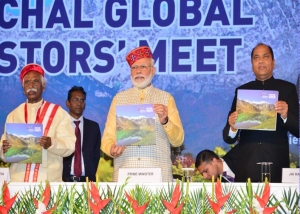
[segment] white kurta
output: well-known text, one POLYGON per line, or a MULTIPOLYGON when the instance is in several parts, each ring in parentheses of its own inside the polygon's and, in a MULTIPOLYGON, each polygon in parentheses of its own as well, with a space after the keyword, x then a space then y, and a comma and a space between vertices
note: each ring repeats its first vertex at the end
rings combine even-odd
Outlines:
MULTIPOLYGON (((70 115, 63 109, 59 107, 53 119, 52 123, 48 132, 47 136, 51 137, 51 141, 52 145, 46 150, 42 148, 43 156, 43 163, 40 165, 38 175, 37 181, 41 181, 60 182, 62 181, 63 157, 71 155, 75 149, 75 143, 76 139, 73 127, 72 128, 70 115)), ((26 164, 12 163, 10 167, 10 176, 12 182, 23 182, 26 169, 26 164)), ((25 108, 24 109, 25 103, 23 103, 15 109, 7 116, 6 123, 25 123, 25 118, 24 114, 25 108)), ((42 105, 43 101, 42 100, 37 103, 32 104, 27 102, 28 123, 34 123, 36 119, 37 112, 41 105, 42 105)), ((45 116, 43 124, 44 130, 51 112, 50 106, 45 116)), ((6 138, 5 129, 1 139, 1 154, 3 159, 2 142, 6 138)), ((31 170, 30 174, 34 172, 31 170)))

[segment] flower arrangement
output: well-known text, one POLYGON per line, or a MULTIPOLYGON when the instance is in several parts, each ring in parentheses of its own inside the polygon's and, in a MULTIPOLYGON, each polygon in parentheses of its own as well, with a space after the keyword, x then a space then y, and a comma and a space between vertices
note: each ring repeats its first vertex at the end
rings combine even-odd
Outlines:
POLYGON ((51 213, 55 210, 56 205, 55 205, 47 210, 48 205, 50 200, 50 186, 49 182, 46 182, 46 186, 42 194, 42 198, 40 198, 40 200, 35 199, 37 198, 33 198, 33 201, 35 205, 36 209, 36 213, 50 214, 51 213))
POLYGON ((17 193, 14 197, 10 198, 10 194, 8 186, 6 182, 4 181, 2 188, 2 200, 3 204, 0 207, 0 213, 4 214, 8 213, 8 212, 11 208, 16 199, 17 195, 17 193))
POLYGON ((2 194, 0 197, 0 213, 4 214, 9 213, 43 214, 58 213, 65 213, 69 214, 82 213, 88 214, 93 213, 140 214, 144 213, 159 214, 177 214, 181 213, 188 214, 192 213, 217 214, 233 213, 252 214, 289 213, 299 213, 299 192, 290 190, 284 191, 283 198, 277 198, 273 195, 270 195, 270 184, 266 182, 261 184, 254 191, 250 179, 246 184, 246 190, 233 185, 229 183, 224 186, 218 179, 217 182, 213 182, 211 191, 206 189, 207 184, 203 183, 203 188, 189 190, 189 182, 185 183, 178 181, 175 183, 170 183, 167 188, 163 188, 155 191, 148 189, 147 187, 136 185, 131 189, 125 189, 127 182, 120 186, 116 186, 113 190, 109 186, 101 187, 101 183, 88 182, 67 187, 65 184, 60 185, 56 191, 51 191, 51 185, 47 181, 45 185, 41 183, 28 190, 20 191, 11 198, 8 185, 5 181, 2 186, 2 194))
POLYGON ((179 214, 181 211, 184 204, 184 202, 183 202, 178 205, 179 200, 181 195, 181 192, 180 188, 179 183, 177 183, 173 191, 172 195, 171 202, 165 201, 167 200, 162 199, 162 201, 164 205, 170 213, 175 214, 179 214))
POLYGON ((89 191, 91 196, 92 197, 88 198, 89 206, 92 210, 94 213, 98 213, 107 205, 110 200, 109 198, 101 200, 101 197, 100 197, 98 188, 96 187, 94 183, 90 183, 91 189, 89 189, 89 191))
MULTIPOLYGON (((219 213, 224 212, 222 208, 227 200, 228 200, 231 194, 231 192, 230 191, 227 195, 223 196, 222 190, 221 183, 218 177, 215 187, 215 194, 217 201, 218 202, 214 202, 207 194, 207 198, 211 207, 214 212, 215 213, 219 213)), ((235 213, 236 210, 231 210, 233 211, 226 212, 229 214, 235 213)), ((212 194, 212 198, 214 198, 214 194, 212 194)), ((214 185, 213 186, 214 188, 214 185)))
POLYGON ((271 207, 267 207, 268 201, 269 201, 270 193, 270 188, 269 183, 266 183, 262 194, 262 197, 260 197, 256 194, 255 193, 255 198, 253 199, 253 203, 251 208, 250 206, 250 212, 254 214, 258 213, 269 214, 273 213, 277 208, 277 206, 271 207))

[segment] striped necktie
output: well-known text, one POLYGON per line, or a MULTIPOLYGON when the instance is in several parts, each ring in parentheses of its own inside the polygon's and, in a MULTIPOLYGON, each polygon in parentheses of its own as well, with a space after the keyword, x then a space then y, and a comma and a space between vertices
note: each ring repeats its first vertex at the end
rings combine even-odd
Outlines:
POLYGON ((234 177, 227 175, 227 172, 226 171, 222 173, 222 178, 226 180, 228 182, 234 182, 234 177))

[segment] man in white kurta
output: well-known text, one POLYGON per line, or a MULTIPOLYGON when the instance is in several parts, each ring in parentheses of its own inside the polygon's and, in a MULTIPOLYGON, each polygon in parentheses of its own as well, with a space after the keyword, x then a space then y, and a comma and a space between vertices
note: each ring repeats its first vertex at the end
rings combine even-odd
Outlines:
MULTIPOLYGON (((42 94, 45 88, 44 71, 38 64, 28 64, 21 71, 20 77, 27 100, 26 102, 20 105, 7 116, 6 123, 42 123, 44 136, 38 141, 42 147, 42 164, 30 164, 12 163, 10 167, 10 176, 12 182, 37 182, 41 181, 62 182, 63 157, 68 156, 74 152, 76 139, 69 114, 59 106, 48 102, 42 99, 42 94)), ((3 153, 7 151, 10 146, 6 138, 5 129, 1 139, 1 153, 3 159, 4 157, 3 153)))
POLYGON ((177 147, 182 145, 184 138, 184 132, 176 105, 173 96, 169 93, 156 88, 150 83, 155 73, 155 69, 151 51, 148 47, 140 47, 130 52, 126 58, 131 70, 131 77, 134 87, 119 93, 115 96, 110 107, 103 136, 101 149, 108 155, 114 158, 114 172, 113 181, 118 181, 119 168, 147 168, 151 167, 156 168, 161 168, 163 182, 169 182, 173 181, 172 172, 171 151, 170 150, 171 145, 177 147), (156 124, 156 141, 154 145, 134 146, 116 146, 116 106, 121 105, 125 105, 142 104, 153 104, 154 110, 156 114, 155 122, 156 124))

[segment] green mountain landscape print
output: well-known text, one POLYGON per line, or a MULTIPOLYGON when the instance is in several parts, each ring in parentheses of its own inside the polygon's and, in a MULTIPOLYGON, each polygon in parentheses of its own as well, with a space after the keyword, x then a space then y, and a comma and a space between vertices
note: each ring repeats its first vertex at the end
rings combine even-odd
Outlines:
POLYGON ((156 139, 155 130, 155 113, 153 109, 153 104, 137 104, 133 105, 120 105, 116 107, 116 124, 117 146, 140 146, 151 145, 155 144, 155 137, 156 139))
POLYGON ((238 111, 238 115, 235 126, 236 129, 240 129, 263 130, 267 130, 271 131, 276 129, 277 114, 275 110, 275 104, 278 100, 278 91, 262 90, 247 90, 239 89, 237 93, 237 97, 236 110, 238 111))
POLYGON ((9 142, 11 146, 5 154, 5 162, 10 163, 42 163, 42 148, 37 140, 42 136, 43 132, 43 124, 34 124, 6 123, 6 138, 9 142))

